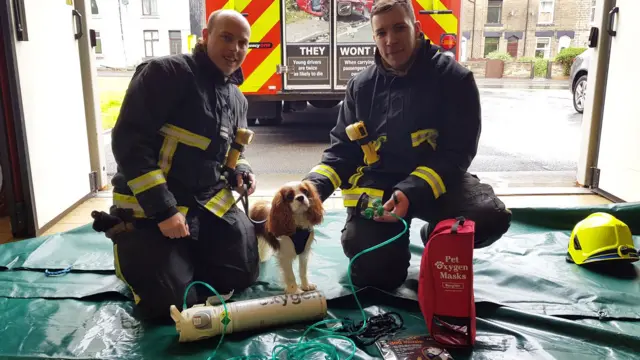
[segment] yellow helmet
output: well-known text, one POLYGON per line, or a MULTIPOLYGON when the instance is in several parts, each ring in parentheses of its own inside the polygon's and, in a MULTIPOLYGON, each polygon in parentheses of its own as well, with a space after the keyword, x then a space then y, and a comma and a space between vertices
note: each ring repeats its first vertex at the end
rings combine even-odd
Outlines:
POLYGON ((582 264, 614 260, 621 260, 629 262, 634 262, 639 260, 639 254, 635 248, 631 231, 627 225, 610 214, 602 212, 598 212, 590 215, 578 223, 573 230, 569 241, 568 248, 567 261, 580 265, 582 264))

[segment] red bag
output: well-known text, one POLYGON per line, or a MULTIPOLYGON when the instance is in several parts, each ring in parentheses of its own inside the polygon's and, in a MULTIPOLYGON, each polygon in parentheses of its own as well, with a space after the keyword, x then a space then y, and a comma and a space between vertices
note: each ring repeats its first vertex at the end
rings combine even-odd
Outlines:
POLYGON ((473 284, 473 258, 475 222, 460 217, 442 221, 435 227, 426 244, 421 261, 418 291, 418 300, 430 334, 437 342, 443 345, 460 347, 473 346, 475 342, 476 324, 475 302, 473 284))

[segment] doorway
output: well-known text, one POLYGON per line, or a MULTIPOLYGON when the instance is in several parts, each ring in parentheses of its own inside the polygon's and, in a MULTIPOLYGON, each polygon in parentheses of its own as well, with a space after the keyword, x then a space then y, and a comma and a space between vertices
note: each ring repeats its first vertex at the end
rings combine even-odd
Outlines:
POLYGON ((512 36, 508 38, 507 49, 507 51, 512 58, 517 58, 518 56, 518 52, 519 40, 516 36, 512 36))

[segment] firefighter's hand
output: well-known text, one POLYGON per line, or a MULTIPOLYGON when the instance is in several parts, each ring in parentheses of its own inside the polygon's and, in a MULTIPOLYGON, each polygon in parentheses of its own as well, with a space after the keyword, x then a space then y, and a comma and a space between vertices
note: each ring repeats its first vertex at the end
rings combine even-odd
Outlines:
POLYGON ((173 239, 186 237, 190 235, 186 219, 182 213, 178 212, 169 218, 159 223, 158 225, 163 235, 173 239))
MULTIPOLYGON (((254 192, 256 188, 256 180, 255 175, 251 173, 248 173, 244 175, 247 176, 249 180, 251 185, 250 186, 247 190, 247 195, 252 195, 254 192)), ((244 183, 243 174, 237 174, 236 177, 237 185, 237 189, 236 187, 235 191, 240 194, 244 194, 244 187, 243 189, 244 183)))
MULTIPOLYGON (((407 215, 410 203, 408 198, 402 191, 396 190, 393 195, 383 206, 386 211, 396 215, 401 218, 403 218, 407 215)), ((381 222, 396 222, 399 220, 397 218, 388 214, 378 217, 374 217, 374 220, 381 222)))

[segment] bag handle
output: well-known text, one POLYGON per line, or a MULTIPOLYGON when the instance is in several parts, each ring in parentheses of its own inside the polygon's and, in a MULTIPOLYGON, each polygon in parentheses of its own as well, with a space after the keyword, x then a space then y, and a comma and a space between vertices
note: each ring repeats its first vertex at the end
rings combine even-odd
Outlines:
POLYGON ((456 222, 452 225, 451 232, 451 233, 456 234, 458 233, 458 227, 464 225, 465 219, 463 216, 460 216, 456 218, 456 222))

